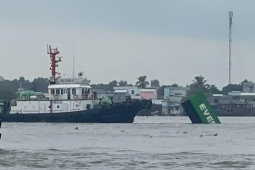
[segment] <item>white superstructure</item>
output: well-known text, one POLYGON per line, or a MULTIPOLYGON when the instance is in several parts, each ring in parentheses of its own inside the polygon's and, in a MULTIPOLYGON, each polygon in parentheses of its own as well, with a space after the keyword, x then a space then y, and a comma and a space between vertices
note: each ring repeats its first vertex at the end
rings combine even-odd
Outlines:
POLYGON ((69 112, 85 110, 89 109, 93 109, 99 102, 96 92, 92 91, 90 85, 84 84, 79 80, 87 80, 80 78, 76 79, 72 78, 70 79, 59 79, 56 84, 50 84, 48 87, 48 99, 45 94, 36 92, 28 91, 21 92, 19 99, 16 101, 15 105, 11 107, 11 113, 35 113, 33 114, 42 113, 56 113, 69 112))

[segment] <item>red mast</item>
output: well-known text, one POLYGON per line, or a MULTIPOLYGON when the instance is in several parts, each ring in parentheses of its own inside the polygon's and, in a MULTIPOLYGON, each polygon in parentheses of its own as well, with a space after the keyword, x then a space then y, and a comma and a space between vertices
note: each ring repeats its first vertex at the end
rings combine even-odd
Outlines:
POLYGON ((61 58, 56 59, 56 55, 60 53, 59 52, 57 48, 53 49, 52 50, 51 45, 48 46, 47 44, 47 53, 50 54, 51 66, 50 68, 51 72, 51 76, 52 76, 51 78, 53 79, 53 83, 55 83, 57 71, 56 73, 56 67, 58 67, 58 64, 57 63, 61 61, 61 58))

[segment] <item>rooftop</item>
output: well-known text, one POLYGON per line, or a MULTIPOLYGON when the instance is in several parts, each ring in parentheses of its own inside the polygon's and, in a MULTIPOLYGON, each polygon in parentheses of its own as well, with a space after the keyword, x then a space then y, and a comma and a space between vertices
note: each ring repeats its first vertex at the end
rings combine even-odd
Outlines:
POLYGON ((115 90, 114 93, 126 93, 128 91, 126 90, 115 90))
POLYGON ((117 86, 112 88, 114 89, 112 90, 122 90, 135 89, 139 89, 137 87, 133 86, 117 86))
POLYGON ((156 91, 156 89, 141 89, 140 92, 152 92, 156 91))

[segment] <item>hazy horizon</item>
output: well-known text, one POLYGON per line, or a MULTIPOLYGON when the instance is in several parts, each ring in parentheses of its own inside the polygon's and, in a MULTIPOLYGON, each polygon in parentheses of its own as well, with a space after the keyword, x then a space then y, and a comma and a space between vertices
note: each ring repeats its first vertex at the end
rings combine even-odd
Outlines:
POLYGON ((218 0, 212 1, 206 0, 202 1, 198 0, 171 0, 167 1, 161 0, 120 1, 116 0, 101 1, 97 0, 46 0, 42 1, 26 0, 7 0, 1 2, 0 9, 1 63, 0 74, 3 78, 11 80, 22 76, 30 80, 39 77, 49 78, 50 74, 49 65, 50 61, 47 52, 47 44, 58 48, 63 61, 59 64, 58 71, 67 76, 71 76, 73 72, 73 55, 75 59, 75 74, 81 71, 85 72, 84 76, 91 80, 91 84, 102 83, 108 83, 113 80, 125 80, 129 83, 134 84, 139 76, 146 75, 149 82, 154 79, 158 79, 161 85, 170 85, 176 83, 182 87, 192 83, 195 76, 203 75, 209 84, 215 84, 219 89, 228 84, 228 12, 233 11, 232 78, 232 84, 238 84, 245 79, 255 81, 253 74, 255 59, 255 50, 254 46, 255 40, 255 32, 253 20, 255 13, 253 9, 255 2, 250 0, 244 1, 218 0))

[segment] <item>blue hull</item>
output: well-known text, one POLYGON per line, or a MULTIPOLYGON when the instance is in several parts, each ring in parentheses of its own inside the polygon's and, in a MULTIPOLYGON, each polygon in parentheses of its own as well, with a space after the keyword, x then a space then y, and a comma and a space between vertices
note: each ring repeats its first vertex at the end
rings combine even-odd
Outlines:
POLYGON ((146 101, 146 106, 139 101, 134 101, 136 102, 115 104, 108 106, 107 106, 100 108, 82 111, 69 112, 57 113, 49 113, 27 114, 18 114, 0 113, 0 119, 4 122, 66 122, 87 123, 132 123, 134 120, 134 118, 137 114, 140 111, 151 106, 151 103, 147 103, 149 101, 146 101))

